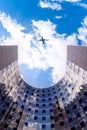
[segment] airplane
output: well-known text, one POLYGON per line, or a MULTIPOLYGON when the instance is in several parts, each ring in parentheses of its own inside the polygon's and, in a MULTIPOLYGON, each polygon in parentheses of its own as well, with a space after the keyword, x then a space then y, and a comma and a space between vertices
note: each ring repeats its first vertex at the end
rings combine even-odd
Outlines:
POLYGON ((46 45, 45 41, 48 41, 48 39, 44 39, 41 35, 41 39, 37 40, 39 41, 43 41, 42 42, 44 46, 46 45))

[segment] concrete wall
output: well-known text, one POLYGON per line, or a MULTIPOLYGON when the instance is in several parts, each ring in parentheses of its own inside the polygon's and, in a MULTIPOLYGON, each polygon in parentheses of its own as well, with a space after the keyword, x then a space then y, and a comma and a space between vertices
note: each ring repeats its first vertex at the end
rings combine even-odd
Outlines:
POLYGON ((70 46, 70 44, 67 48, 67 59, 77 65, 85 70, 87 70, 87 46, 70 46))
POLYGON ((5 67, 6 67, 12 63, 13 62, 17 60, 18 60, 18 47, 16 46, 0 46, 0 70, 4 68, 5 67))

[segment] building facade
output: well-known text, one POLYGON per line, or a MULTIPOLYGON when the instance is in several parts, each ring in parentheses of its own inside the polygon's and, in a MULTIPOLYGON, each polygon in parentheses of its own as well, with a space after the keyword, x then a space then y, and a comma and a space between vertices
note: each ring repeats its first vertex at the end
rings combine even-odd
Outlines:
POLYGON ((67 65, 66 74, 58 83, 53 86, 46 88, 35 88, 29 85, 24 81, 20 75, 18 68, 17 46, 0 46, 0 130, 87 130, 87 47, 69 46, 68 45, 67 52, 67 65))

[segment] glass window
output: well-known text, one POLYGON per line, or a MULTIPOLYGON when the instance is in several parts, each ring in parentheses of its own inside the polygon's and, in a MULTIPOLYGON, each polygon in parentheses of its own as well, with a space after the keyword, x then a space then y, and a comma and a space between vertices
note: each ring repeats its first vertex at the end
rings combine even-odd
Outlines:
POLYGON ((39 94, 36 95, 39 97, 39 94))
POLYGON ((34 120, 37 120, 39 118, 36 116, 34 116, 34 120))
POLYGON ((40 104, 36 104, 37 108, 39 105, 40 104))
POLYGON ((75 127, 71 127, 71 130, 76 130, 75 127))
POLYGON ((51 124, 51 128, 54 128, 55 125, 53 124, 51 124))
POLYGON ((7 122, 6 124, 5 122, 4 128, 7 128, 8 126, 7 122))
POLYGON ((85 127, 85 123, 82 121, 80 124, 82 128, 85 127))
POLYGON ((16 126, 15 128, 14 126, 13 130, 17 130, 16 126))
POLYGON ((48 91, 49 92, 50 92, 49 88, 48 91))
POLYGON ((60 123, 60 126, 63 126, 64 124, 64 122, 62 120, 60 123))
POLYGON ((47 105, 43 104, 41 105, 44 107, 47 105))
POLYGON ((52 106, 52 103, 50 103, 49 106, 52 106))
POLYGON ((28 111, 31 111, 31 108, 28 108, 28 111))
POLYGON ((42 126, 42 129, 45 129, 46 127, 46 125, 44 123, 42 126))
POLYGON ((28 126, 28 122, 25 122, 25 126, 28 126))
POLYGON ((49 101, 51 101, 51 98, 49 98, 49 101))
POLYGON ((62 100, 63 101, 66 99, 63 97, 62 100))
POLYGON ((35 113, 38 113, 38 110, 35 110, 35 113))
POLYGON ((43 97, 45 97, 45 94, 42 94, 43 97))
POLYGON ((60 93, 61 96, 64 94, 60 93))
POLYGON ((42 117, 42 120, 46 120, 46 117, 42 117))
POLYGON ((21 105, 21 108, 24 109, 24 105, 21 105))
POLYGON ((43 91, 42 89, 42 93, 45 93, 44 89, 43 91))
POLYGON ((50 111, 51 112, 53 112, 51 108, 50 111))
POLYGON ((45 99, 42 99, 42 101, 45 101, 45 99))
POLYGON ((46 113, 46 110, 42 110, 42 113, 46 113))
POLYGON ((36 100, 37 101, 39 101, 38 97, 36 100))
POLYGON ((52 94, 48 93, 48 97, 49 96, 52 94))

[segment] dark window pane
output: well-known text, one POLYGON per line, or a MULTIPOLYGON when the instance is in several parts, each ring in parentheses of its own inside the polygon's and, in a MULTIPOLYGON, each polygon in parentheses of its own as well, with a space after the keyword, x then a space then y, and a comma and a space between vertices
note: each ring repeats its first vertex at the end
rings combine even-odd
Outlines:
POLYGON ((44 123, 42 126, 42 129, 45 129, 46 127, 46 125, 44 123))

